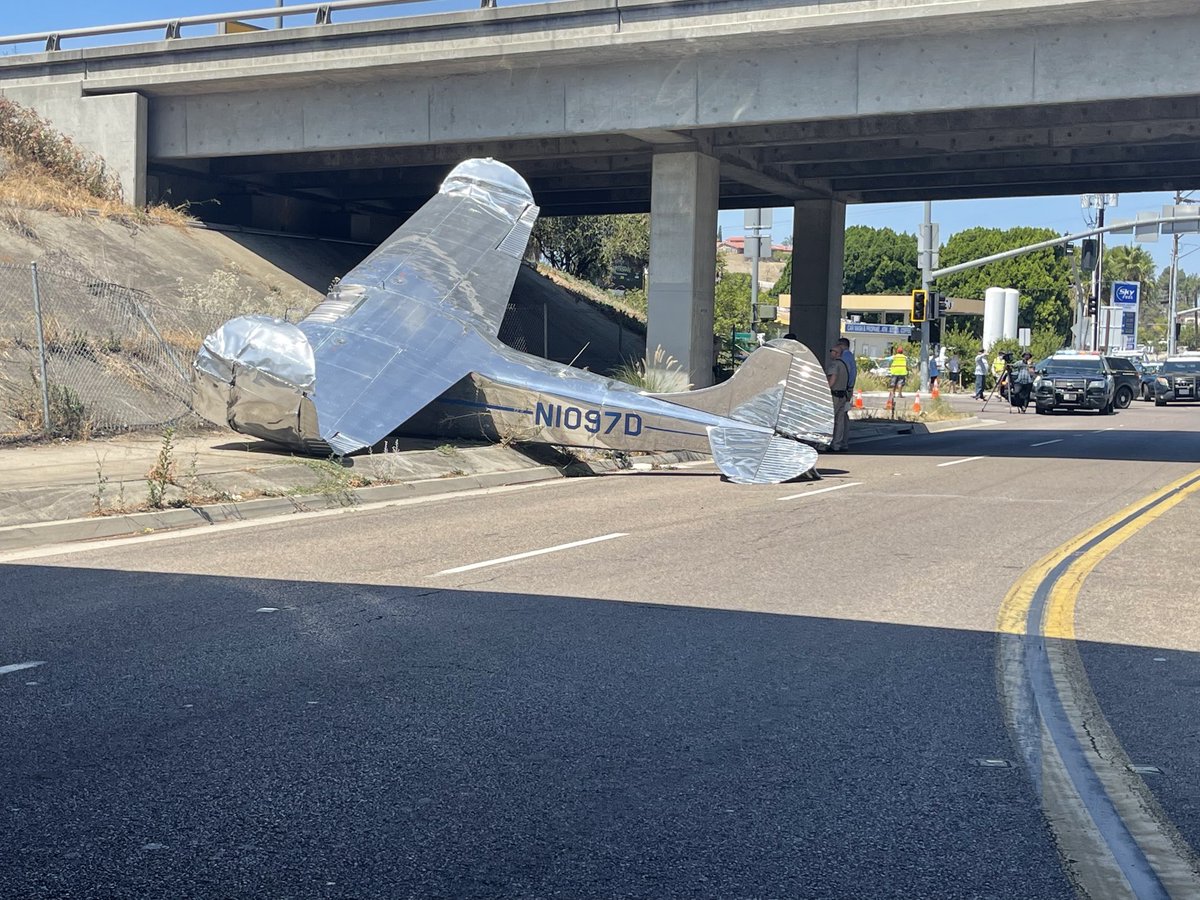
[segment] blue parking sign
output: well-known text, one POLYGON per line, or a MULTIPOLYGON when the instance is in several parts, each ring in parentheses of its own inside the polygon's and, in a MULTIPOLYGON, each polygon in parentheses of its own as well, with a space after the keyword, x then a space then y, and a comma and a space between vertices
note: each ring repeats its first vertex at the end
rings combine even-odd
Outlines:
POLYGON ((1140 282, 1128 282, 1118 281, 1113 283, 1111 296, 1113 304, 1130 305, 1137 305, 1139 300, 1140 288, 1140 282))

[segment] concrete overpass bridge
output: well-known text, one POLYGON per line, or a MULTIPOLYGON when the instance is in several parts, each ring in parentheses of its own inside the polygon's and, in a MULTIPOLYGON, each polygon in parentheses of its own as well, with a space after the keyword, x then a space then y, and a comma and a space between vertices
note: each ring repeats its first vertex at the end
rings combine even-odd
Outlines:
POLYGON ((0 57, 0 93, 36 109, 115 166, 130 198, 221 202, 193 209, 203 217, 265 227, 378 240, 430 195, 449 167, 466 156, 493 155, 523 172, 546 214, 652 211, 650 340, 690 364, 696 384, 708 383, 717 208, 795 206, 793 330, 818 351, 837 335, 846 203, 1195 187, 1200 180, 1200 12, 1191 0, 563 0, 542 4, 0 57))

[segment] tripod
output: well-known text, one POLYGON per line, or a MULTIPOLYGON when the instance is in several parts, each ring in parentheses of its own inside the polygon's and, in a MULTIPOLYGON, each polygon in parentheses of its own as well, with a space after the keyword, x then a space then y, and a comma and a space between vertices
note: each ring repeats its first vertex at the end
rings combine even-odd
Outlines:
MULTIPOLYGON (((1013 385, 1010 379, 1011 373, 1011 364, 1006 361, 1002 372, 996 381, 991 391, 981 407, 981 412, 985 411, 988 405, 999 390, 1003 384, 1007 383, 1010 399, 1013 385)), ((1011 411, 1011 399, 1010 401, 1010 413, 1011 411)))

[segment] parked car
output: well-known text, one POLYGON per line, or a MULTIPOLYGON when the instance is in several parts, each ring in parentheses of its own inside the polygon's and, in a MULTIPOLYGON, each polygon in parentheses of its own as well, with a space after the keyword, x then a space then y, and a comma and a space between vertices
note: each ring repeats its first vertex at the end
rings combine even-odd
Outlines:
POLYGON ((1200 387, 1200 357, 1194 356, 1170 357, 1162 363, 1155 377, 1154 390, 1155 406, 1164 406, 1169 402, 1195 402, 1199 399, 1198 394, 1200 387))
POLYGON ((1104 356, 1085 354, 1056 354, 1036 364, 1035 369, 1038 374, 1034 384, 1033 395, 1037 414, 1047 414, 1056 410, 1094 409, 1104 416, 1115 413, 1116 381, 1104 356))
POLYGON ((891 357, 875 358, 870 358, 869 374, 885 379, 890 376, 890 365, 891 357))
POLYGON ((1141 378, 1134 360, 1125 356, 1114 356, 1110 355, 1102 357, 1114 379, 1114 403, 1117 409, 1124 409, 1128 407, 1133 399, 1139 395, 1141 388, 1141 378))
POLYGON ((1154 400, 1155 384, 1155 378, 1162 363, 1154 362, 1148 362, 1140 365, 1140 384, 1139 399, 1149 401, 1154 400))

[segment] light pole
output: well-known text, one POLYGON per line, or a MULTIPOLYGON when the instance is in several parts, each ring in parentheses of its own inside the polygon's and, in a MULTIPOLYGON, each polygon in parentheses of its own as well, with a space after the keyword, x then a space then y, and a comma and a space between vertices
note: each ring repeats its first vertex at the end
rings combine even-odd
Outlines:
MULTIPOLYGON (((1093 322, 1093 330, 1092 350, 1099 350, 1099 327, 1102 298, 1104 245, 1104 233, 1100 232, 1095 271, 1093 276, 1094 296, 1097 302, 1096 316, 1093 322)), ((1105 208, 1118 206, 1118 195, 1113 192, 1103 194, 1085 194, 1081 196, 1081 208, 1085 210, 1098 209, 1096 225, 1100 228, 1104 227, 1105 208)), ((1105 340, 1108 340, 1108 324, 1106 318, 1106 331, 1105 340)))

